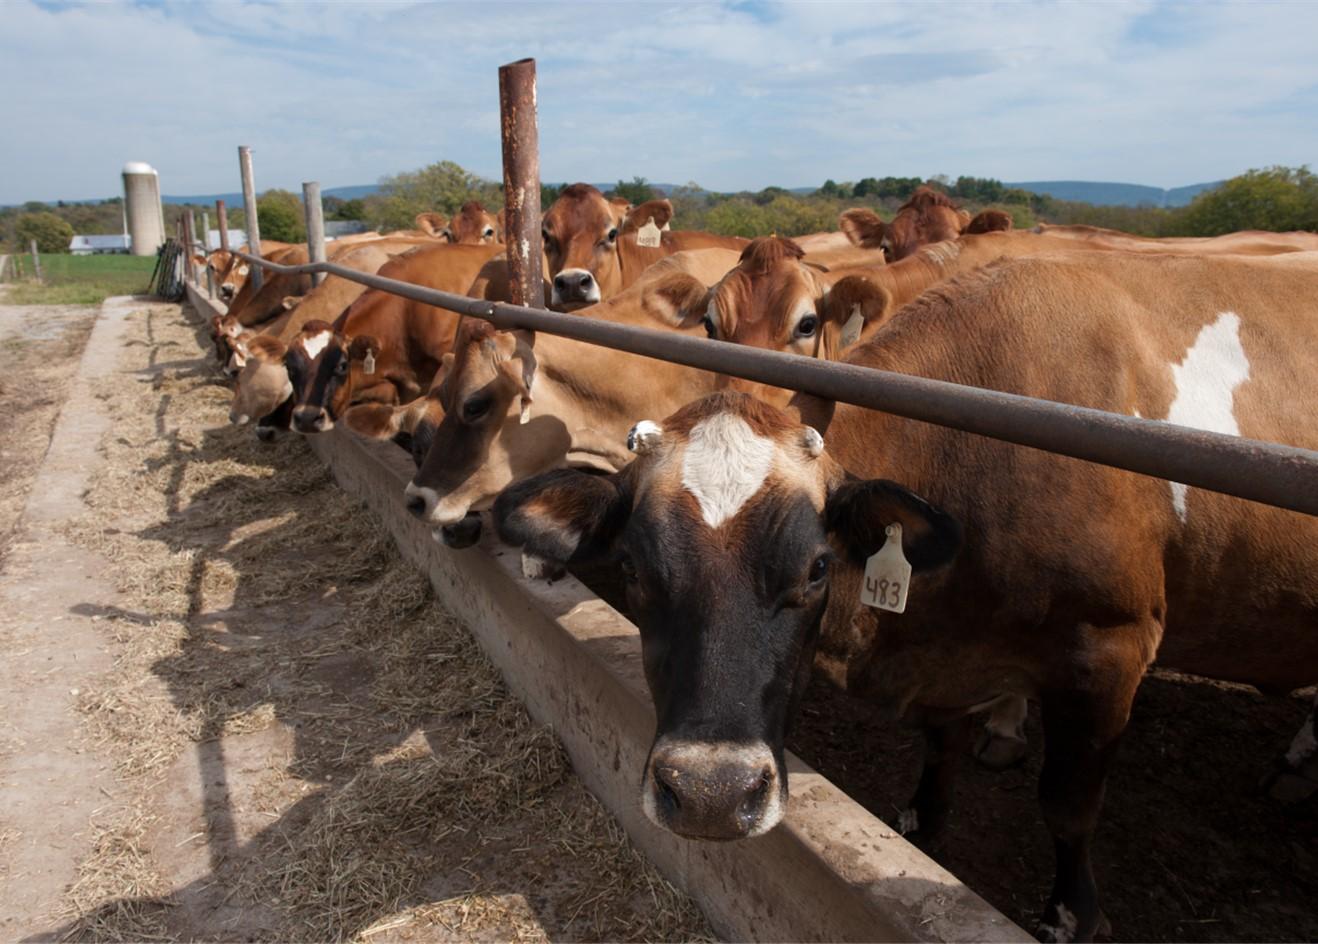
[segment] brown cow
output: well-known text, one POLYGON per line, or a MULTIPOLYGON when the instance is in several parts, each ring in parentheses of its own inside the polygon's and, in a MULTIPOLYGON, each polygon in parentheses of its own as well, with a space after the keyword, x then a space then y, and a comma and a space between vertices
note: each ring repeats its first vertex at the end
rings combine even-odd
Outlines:
POLYGON ((1097 243, 1105 247, 1137 252, 1200 251, 1227 252, 1246 255, 1272 255, 1285 252, 1318 251, 1318 234, 1300 231, 1290 232, 1242 231, 1211 237, 1147 237, 1086 225, 1055 225, 1044 223, 1035 227, 1035 232, 1055 238, 1073 240, 1088 244, 1097 243))
POLYGON ((292 406, 292 387, 284 362, 286 345, 276 338, 263 335, 240 341, 240 346, 245 356, 244 363, 235 380, 233 398, 229 414, 230 422, 239 425, 257 421, 256 431, 259 438, 269 440, 278 431, 288 428, 292 406))
MULTIPOLYGON (((460 316, 450 312, 374 289, 364 292, 330 327, 312 321, 288 346, 286 362, 295 391, 294 428, 306 434, 330 430, 349 403, 364 402, 396 404, 412 400, 428 389, 444 354, 450 349, 460 316)), ((494 244, 473 246, 443 243, 398 256, 378 270, 381 276, 456 294, 464 294, 483 264, 502 247, 494 244)))
MULTIPOLYGON (((865 409, 799 396, 792 416, 734 394, 692 404, 660 424, 638 424, 631 437, 639 461, 608 478, 561 470, 514 485, 495 504, 495 521, 504 538, 541 558, 567 563, 614 553, 630 578, 629 605, 639 624, 659 726, 642 785, 642 804, 655 822, 684 836, 727 839, 763 833, 787 810, 783 737, 814 658, 838 684, 930 730, 926 769, 902 827, 924 833, 943 821, 969 714, 1005 695, 1040 700, 1046 744, 1039 796, 1056 851, 1056 880, 1039 929, 1045 940, 1088 940, 1102 922, 1089 856, 1107 772, 1142 677, 1151 663, 1277 692, 1318 682, 1318 519, 865 409), (898 545, 915 576, 889 563, 898 545)), ((1318 421, 1303 391, 1318 362, 1318 254, 1291 254, 1265 258, 1089 253, 1002 261, 923 296, 847 357, 849 363, 1318 449, 1318 421)), ((1313 756, 1312 730, 1291 746, 1293 754, 1313 756)))
POLYGON ((543 216, 543 244, 551 287, 551 308, 567 311, 606 300, 633 284, 646 267, 678 251, 711 248, 742 248, 747 240, 691 231, 668 231, 673 212, 672 204, 666 199, 652 200, 633 208, 624 199, 607 200, 597 188, 582 182, 568 186, 543 216))
POLYGON ((1011 217, 1001 210, 986 210, 973 218, 944 193, 922 185, 900 208, 892 221, 886 224, 874 211, 861 208, 844 211, 839 221, 841 229, 856 246, 867 248, 883 248, 889 262, 897 261, 910 255, 923 245, 952 239, 963 233, 975 234, 1011 229, 1011 217))
MULTIPOLYGON (((423 434, 430 446, 407 492, 410 511, 436 528, 436 537, 453 544, 453 529, 476 510, 486 508, 507 483, 565 462, 613 471, 631 458, 618 444, 636 409, 659 403, 677 406, 715 389, 723 380, 713 373, 594 347, 545 334, 532 337, 516 332, 492 333, 484 323, 472 321, 461 332, 441 384, 426 398, 425 413, 411 416, 429 421, 423 434)), ((735 251, 717 249, 681 252, 655 264, 633 288, 583 313, 594 319, 693 333, 699 332, 706 284, 714 281, 737 259, 735 251)), ((397 429, 377 425, 378 435, 388 435, 397 429)))

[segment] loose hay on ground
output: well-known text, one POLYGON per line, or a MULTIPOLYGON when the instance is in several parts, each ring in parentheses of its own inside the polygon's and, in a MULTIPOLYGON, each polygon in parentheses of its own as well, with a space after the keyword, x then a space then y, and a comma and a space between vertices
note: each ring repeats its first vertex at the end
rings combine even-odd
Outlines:
POLYGON ((69 936, 93 939, 132 937, 302 939, 677 940, 709 937, 696 907, 655 873, 573 775, 552 732, 533 723, 464 628, 435 600, 426 578, 404 562, 371 514, 340 492, 300 438, 260 445, 248 430, 224 425, 228 394, 198 351, 196 336, 175 311, 135 316, 127 367, 98 391, 114 421, 102 449, 106 460, 87 499, 92 512, 67 530, 72 539, 107 556, 124 603, 102 615, 117 657, 112 673, 80 696, 90 738, 115 755, 126 789, 70 900, 69 936), (216 800, 244 834, 226 846, 209 820, 211 873, 183 888, 160 882, 159 858, 182 854, 151 840, 170 824, 150 825, 190 744, 222 760, 252 740, 281 733, 283 747, 255 772, 227 769, 227 793, 216 800), (198 914, 229 915, 238 904, 258 918, 227 917, 221 929, 196 923, 198 914))

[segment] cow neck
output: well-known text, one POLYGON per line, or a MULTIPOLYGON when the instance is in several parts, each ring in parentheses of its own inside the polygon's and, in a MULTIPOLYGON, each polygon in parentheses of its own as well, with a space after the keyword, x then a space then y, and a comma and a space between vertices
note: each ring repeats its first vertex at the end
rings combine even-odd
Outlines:
POLYGON ((660 247, 642 247, 637 245, 635 232, 618 237, 617 245, 621 291, 630 288, 649 267, 677 250, 671 243, 671 234, 665 233, 660 247))

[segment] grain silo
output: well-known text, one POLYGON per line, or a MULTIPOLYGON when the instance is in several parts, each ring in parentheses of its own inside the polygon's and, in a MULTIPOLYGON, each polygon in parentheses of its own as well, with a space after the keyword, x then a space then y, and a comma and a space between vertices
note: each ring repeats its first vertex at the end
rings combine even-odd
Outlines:
POLYGON ((131 240, 131 254, 141 256, 154 255, 165 240, 165 231, 158 173, 148 163, 132 161, 126 164, 123 169, 124 197, 127 229, 131 240))

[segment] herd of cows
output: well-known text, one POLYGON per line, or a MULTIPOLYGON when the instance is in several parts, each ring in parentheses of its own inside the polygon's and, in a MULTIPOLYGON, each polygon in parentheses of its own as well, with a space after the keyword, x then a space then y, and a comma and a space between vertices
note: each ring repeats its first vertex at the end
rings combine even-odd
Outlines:
MULTIPOLYGON (((624 579, 659 723, 641 783, 641 803, 653 822, 687 838, 729 840, 761 834, 780 822, 788 800, 783 739, 812 671, 926 731, 924 772, 899 827, 927 837, 943 824, 961 755, 1001 768, 1022 758, 1027 699, 1039 703, 1046 749, 1038 794, 1056 852, 1056 880, 1038 928, 1043 940, 1089 940, 1104 923, 1089 856, 1109 765, 1142 677, 1152 663, 1283 694, 1318 682, 1318 522, 1308 516, 700 370, 524 331, 508 331, 335 277, 268 275, 258 291, 241 260, 217 252, 205 260, 225 287, 229 313, 213 321, 216 356, 235 380, 231 419, 267 437, 286 429, 313 436, 343 424, 360 436, 393 440, 410 449, 417 469, 401 500, 451 548, 474 545, 486 510, 504 541, 521 548, 527 576, 551 575, 570 563, 613 562, 624 579), (876 599, 867 577, 906 602, 904 613, 876 599), (970 721, 981 712, 989 721, 976 739, 970 721)), ((577 183, 543 213, 545 281, 552 308, 592 318, 857 364, 1314 449, 1318 447, 1318 234, 1249 232, 1204 239, 1150 239, 1080 226, 1013 231, 1008 217, 990 210, 972 219, 940 194, 921 188, 888 224, 867 210, 847 210, 836 233, 748 240, 671 229, 668 200, 632 206, 577 183)), ((417 231, 331 242, 331 262, 406 282, 491 300, 508 299, 500 218, 469 202, 454 218, 418 216, 417 231)), ((1318 786, 1317 706, 1269 776, 1275 793, 1294 796, 1318 786)), ((307 262, 305 246, 264 244, 265 258, 282 264, 307 262)))

